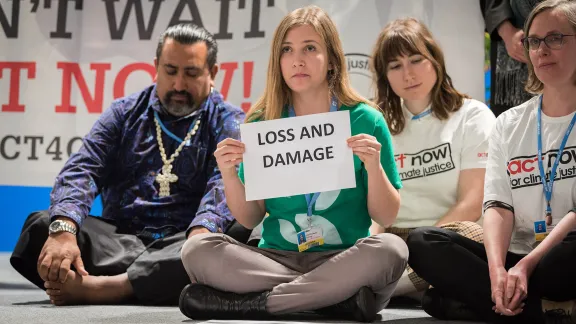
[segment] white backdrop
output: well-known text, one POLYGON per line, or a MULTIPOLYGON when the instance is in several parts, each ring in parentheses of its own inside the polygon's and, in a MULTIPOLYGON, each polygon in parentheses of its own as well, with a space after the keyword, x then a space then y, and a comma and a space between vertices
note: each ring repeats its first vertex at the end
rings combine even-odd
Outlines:
POLYGON ((312 3, 324 8, 337 24, 347 57, 353 84, 364 95, 372 97, 367 60, 379 32, 386 23, 396 18, 411 16, 418 18, 428 25, 445 51, 448 70, 457 88, 479 100, 484 101, 484 60, 483 21, 477 0, 216 0, 34 0, 28 1, 0 0, 0 134, 0 185, 49 187, 71 152, 80 148, 80 139, 114 98, 137 91, 151 83, 154 70, 152 65, 158 36, 169 24, 179 21, 193 21, 207 28, 218 38, 220 71, 215 86, 234 104, 246 107, 259 96, 263 89, 272 33, 282 17, 293 9, 312 3))

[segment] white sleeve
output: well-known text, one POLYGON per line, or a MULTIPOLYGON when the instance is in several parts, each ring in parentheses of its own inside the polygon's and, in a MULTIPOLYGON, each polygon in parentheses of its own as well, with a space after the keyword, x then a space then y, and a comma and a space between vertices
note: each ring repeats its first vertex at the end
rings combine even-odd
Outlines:
POLYGON ((484 188, 484 203, 493 200, 499 201, 507 204, 513 206, 512 196, 507 169, 507 155, 506 143, 503 136, 503 128, 506 122, 504 118, 499 118, 494 127, 489 139, 489 145, 484 188))
POLYGON ((496 119, 492 111, 485 105, 478 101, 474 101, 470 104, 475 105, 469 112, 464 125, 463 146, 461 154, 461 169, 485 168, 488 154, 488 141, 496 119))

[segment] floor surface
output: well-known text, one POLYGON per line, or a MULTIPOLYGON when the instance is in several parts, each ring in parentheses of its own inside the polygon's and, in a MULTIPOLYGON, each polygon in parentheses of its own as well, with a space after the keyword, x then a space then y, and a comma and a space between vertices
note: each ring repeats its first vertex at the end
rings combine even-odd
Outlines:
MULTIPOLYGON (((177 307, 112 306, 76 306, 56 307, 50 304, 45 292, 37 288, 29 283, 16 272, 12 268, 9 263, 9 253, 0 253, 0 323, 42 323, 47 324, 56 323, 60 324, 65 323, 229 323, 246 323, 250 321, 193 321, 182 315, 177 307)), ((449 322, 436 320, 430 317, 423 311, 415 306, 410 307, 390 307, 381 312, 382 322, 397 324, 455 323, 465 323, 455 321, 449 322)), ((292 323, 296 324, 319 323, 349 323, 342 321, 329 321, 309 316, 289 316, 279 321, 263 321, 258 323, 292 323)))

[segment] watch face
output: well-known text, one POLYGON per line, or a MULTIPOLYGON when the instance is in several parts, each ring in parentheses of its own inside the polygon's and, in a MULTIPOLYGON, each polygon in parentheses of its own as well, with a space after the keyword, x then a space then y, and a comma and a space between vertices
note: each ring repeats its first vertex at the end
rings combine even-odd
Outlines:
POLYGON ((50 224, 50 230, 52 230, 53 231, 58 229, 60 224, 58 222, 54 222, 50 224))

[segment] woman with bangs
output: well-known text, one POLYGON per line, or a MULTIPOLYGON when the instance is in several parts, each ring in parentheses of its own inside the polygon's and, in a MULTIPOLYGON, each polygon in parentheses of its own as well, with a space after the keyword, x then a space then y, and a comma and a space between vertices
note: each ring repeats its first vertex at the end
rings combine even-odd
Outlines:
POLYGON ((490 135, 483 207, 484 244, 480 244, 449 231, 433 227, 420 228, 412 232, 407 241, 410 253, 409 265, 433 286, 426 312, 436 318, 455 320, 466 319, 494 323, 516 324, 537 323, 576 324, 576 135, 573 129, 576 121, 576 0, 545 0, 536 5, 529 15, 524 26, 522 43, 529 73, 524 89, 536 96, 500 114, 490 135))
MULTIPOLYGON (((403 185, 401 192, 401 206, 396 220, 391 227, 385 228, 375 224, 373 233, 393 233, 406 240, 410 232, 419 227, 434 226, 454 231, 474 241, 482 242, 482 227, 478 224, 482 211, 483 186, 488 146, 488 139, 495 117, 486 105, 459 92, 455 89, 445 67, 442 51, 425 25, 413 18, 394 20, 386 26, 380 34, 372 55, 372 67, 377 91, 375 100, 382 110, 392 135, 396 163, 403 185)), ((406 296, 420 300, 423 291, 430 286, 408 266, 395 289, 394 296, 406 296)))
POLYGON ((371 221, 386 227, 394 222, 400 203, 398 190, 401 186, 394 160, 390 134, 381 112, 351 88, 346 68, 344 52, 335 25, 325 12, 313 5, 293 11, 282 20, 273 37, 266 84, 263 95, 246 115, 248 123, 337 111, 347 111, 350 115, 351 137, 346 141, 354 154, 355 188, 246 202, 242 158, 245 146, 242 142, 230 138, 219 143, 215 155, 223 178, 227 203, 236 220, 248 229, 263 222, 262 238, 257 247, 242 244, 223 234, 201 235, 188 239, 182 250, 182 260, 192 283, 183 290, 180 300, 180 310, 191 319, 265 319, 274 315, 305 311, 313 311, 342 319, 369 321, 377 320, 377 312, 387 305, 396 284, 407 264, 408 250, 404 241, 394 235, 385 233, 370 236, 371 221), (323 242, 309 247, 306 240, 311 230, 323 237, 323 242))

